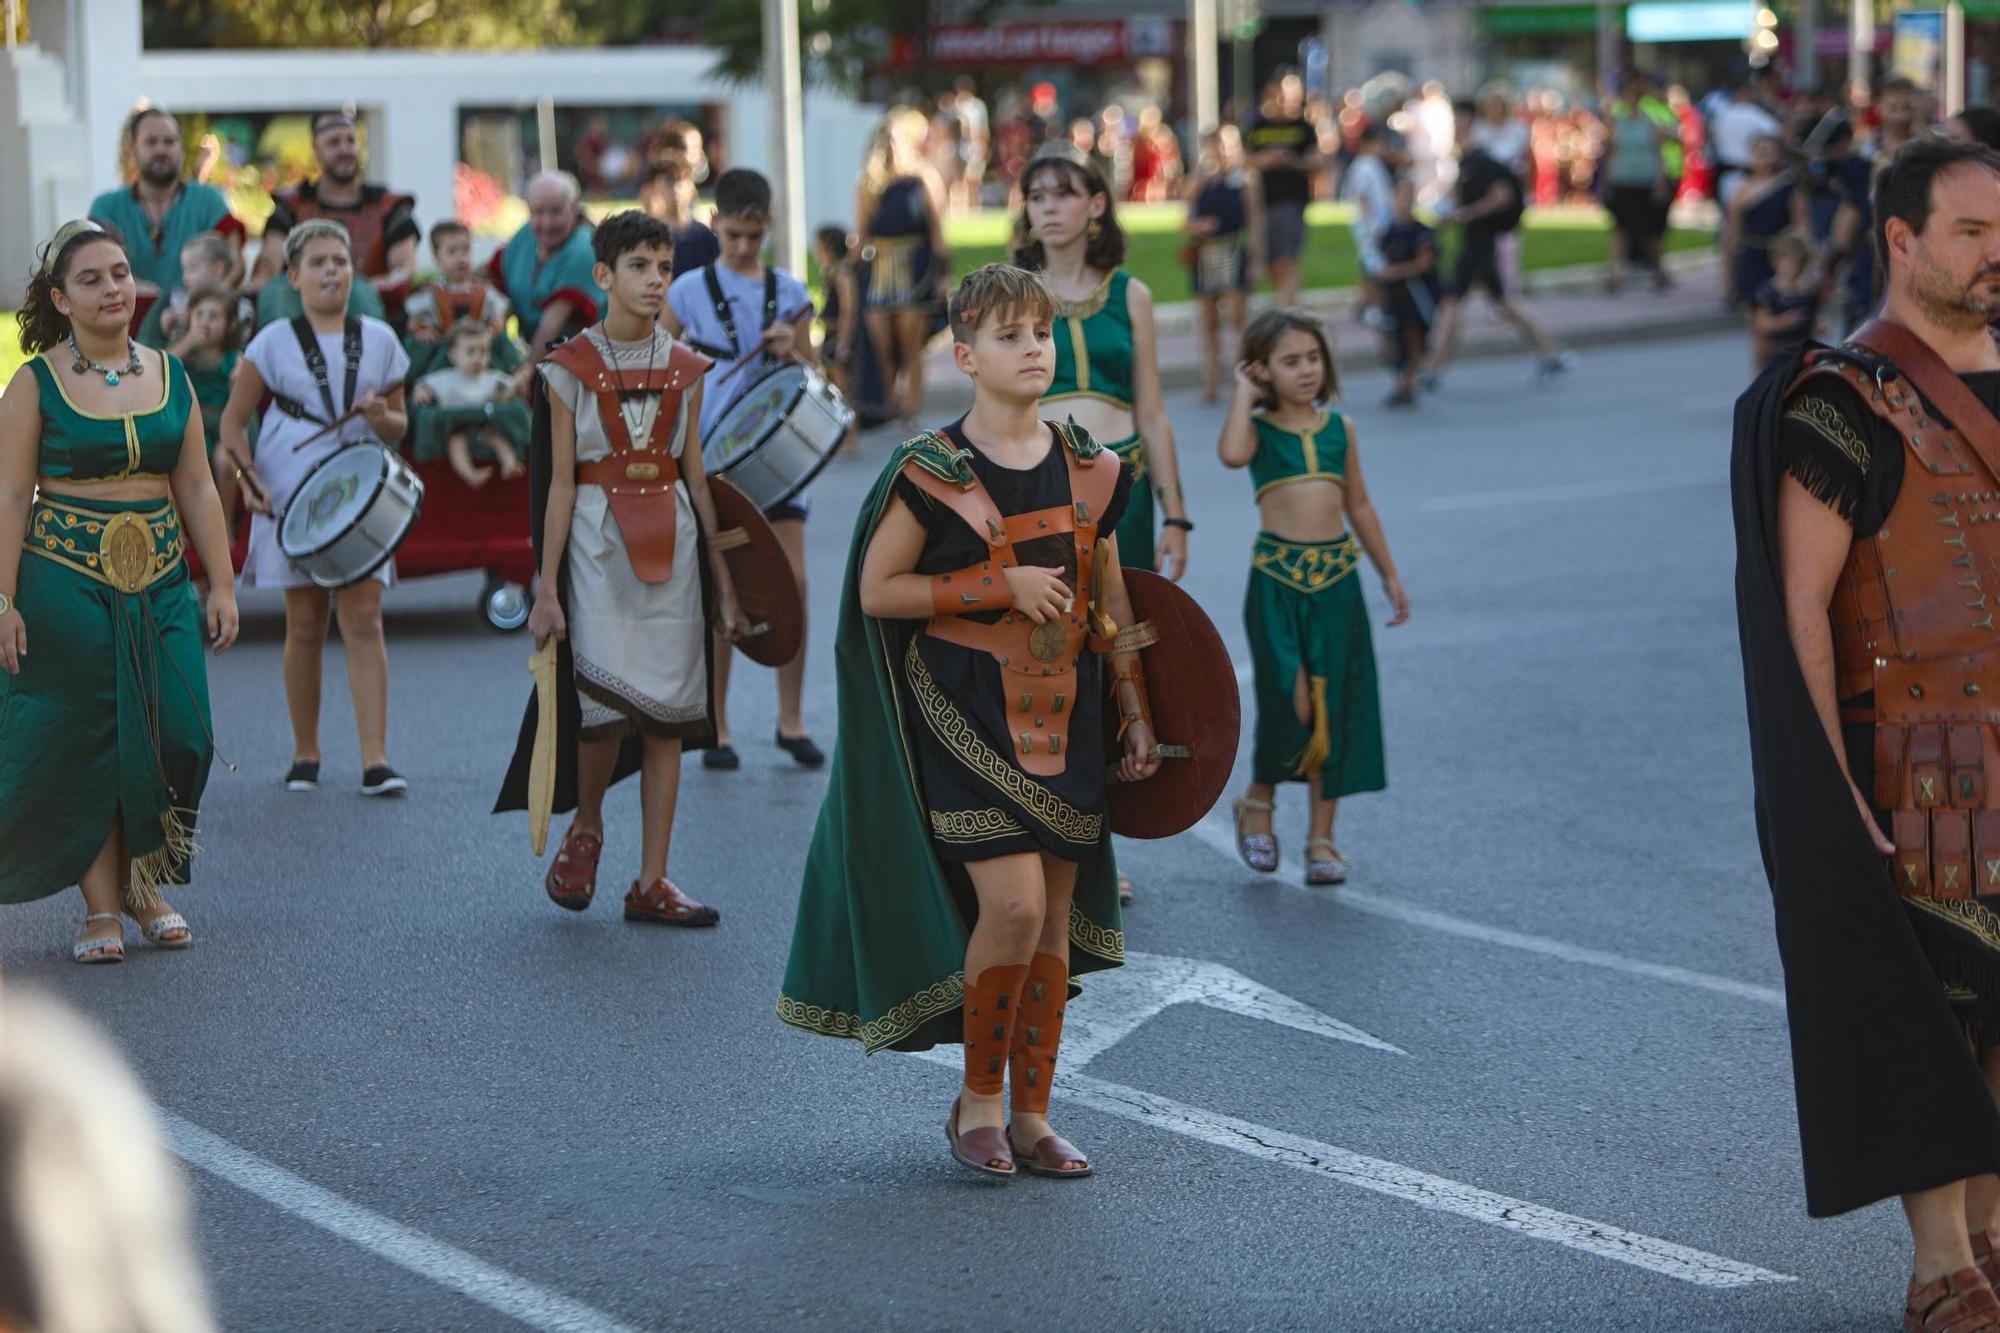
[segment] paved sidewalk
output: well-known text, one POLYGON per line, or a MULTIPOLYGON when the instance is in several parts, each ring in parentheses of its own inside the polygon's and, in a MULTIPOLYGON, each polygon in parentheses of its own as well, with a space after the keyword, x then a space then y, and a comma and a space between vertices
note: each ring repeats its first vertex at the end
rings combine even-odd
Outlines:
MULTIPOLYGON (((1665 292, 1654 292, 1649 283, 1629 281, 1620 296, 1606 294, 1601 265, 1526 274, 1524 307, 1561 346, 1587 357, 1591 349, 1620 344, 1691 336, 1742 326, 1742 317, 1725 309, 1718 296, 1718 264, 1712 251, 1671 255, 1667 266, 1677 285, 1665 292)), ((1301 305, 1325 318, 1343 374, 1385 365, 1380 337, 1358 320, 1355 289, 1325 289, 1302 293, 1301 305)), ((1199 388, 1202 382, 1201 352, 1193 302, 1173 302, 1157 306, 1162 385, 1167 390, 1199 388)), ((1519 354, 1527 350, 1522 338, 1499 319, 1485 298, 1475 296, 1463 322, 1454 359, 1463 360, 1519 354)), ((926 420, 941 412, 960 410, 971 402, 970 386, 952 365, 948 339, 940 337, 928 357, 924 412, 926 420)), ((1252 313, 1271 305, 1270 296, 1253 298, 1252 313)), ((1229 377, 1226 369, 1219 379, 1227 394, 1229 377)), ((1225 336, 1224 358, 1234 355, 1225 336)))

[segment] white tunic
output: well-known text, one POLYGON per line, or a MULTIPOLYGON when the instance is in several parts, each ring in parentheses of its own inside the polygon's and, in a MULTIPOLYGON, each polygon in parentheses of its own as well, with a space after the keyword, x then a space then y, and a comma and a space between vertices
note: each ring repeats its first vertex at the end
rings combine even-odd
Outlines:
MULTIPOLYGON (((696 518, 684 482, 674 487, 677 522, 672 574, 665 583, 651 584, 637 579, 604 491, 595 485, 579 485, 567 542, 568 580, 562 602, 578 685, 583 727, 597 727, 638 716, 672 729, 705 729, 709 708, 706 625, 698 562, 704 558, 696 518), (624 709, 605 703, 606 695, 624 703, 624 709)), ((597 461, 613 452, 600 418, 597 397, 566 369, 548 360, 538 367, 551 393, 575 415, 577 462, 597 461)), ((594 326, 584 333, 613 370, 633 377, 666 366, 674 342, 657 328, 651 341, 613 343, 594 326)), ((624 407, 628 434, 636 447, 648 440, 661 398, 655 393, 628 397, 624 407)), ((686 390, 671 435, 670 453, 681 459, 688 433, 686 390)))
MULTIPOLYGON (((295 451, 293 446, 322 430, 326 410, 290 322, 278 321, 263 328, 244 353, 270 390, 302 405, 316 420, 295 418, 273 403, 264 412, 255 449, 255 466, 272 500, 272 514, 253 517, 242 581, 246 586, 309 587, 313 582, 285 556, 278 543, 279 522, 297 487, 316 464, 350 442, 374 438, 366 422, 359 417, 295 451)), ((362 353, 354 396, 389 392, 403 383, 409 368, 409 358, 389 325, 364 315, 362 319, 362 353)), ((343 333, 321 333, 316 339, 325 362, 336 415, 346 412, 343 333)), ((374 577, 386 584, 393 581, 393 561, 386 562, 374 577)))

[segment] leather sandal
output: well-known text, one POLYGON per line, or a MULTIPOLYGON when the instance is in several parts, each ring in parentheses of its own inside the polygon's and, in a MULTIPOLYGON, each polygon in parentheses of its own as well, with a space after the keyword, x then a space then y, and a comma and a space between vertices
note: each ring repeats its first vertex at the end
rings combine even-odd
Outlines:
POLYGON ((1993 1333, 2000 1328, 2000 1301, 1979 1267, 1974 1266, 1946 1275, 1920 1287, 1912 1280, 1907 1297, 1903 1321, 1904 1333, 1993 1333))
POLYGON ((80 940, 73 946, 72 957, 73 961, 80 964, 106 964, 123 962, 124 954, 122 916, 118 913, 90 913, 85 918, 85 929, 89 928, 93 923, 104 921, 117 922, 120 927, 120 935, 88 940, 80 940))
POLYGON ((1971 1232, 1969 1237, 1971 1249, 1975 1262, 1991 1285, 1996 1285, 1996 1294, 2000 1294, 2000 1254, 1996 1254, 1996 1244, 2000 1244, 2000 1228, 1971 1232))
POLYGON ((565 833, 562 843, 545 879, 545 889, 550 899, 559 906, 572 911, 582 911, 588 908, 594 897, 598 863, 603 844, 601 834, 580 830, 573 824, 565 833))
POLYGON ((1250 868, 1261 873, 1271 873, 1277 870, 1279 863, 1279 846, 1273 833, 1246 833, 1243 826, 1245 811, 1272 813, 1276 802, 1246 797, 1235 800, 1232 804, 1235 823, 1236 845, 1239 855, 1250 868))
POLYGON ((1314 886, 1329 886, 1343 884, 1347 877, 1348 864, 1330 838, 1313 838, 1307 842, 1306 874, 1305 883, 1314 886), (1314 856, 1315 851, 1325 851, 1325 856, 1314 856))
POLYGON ((639 881, 634 881, 624 900, 624 918, 630 922, 646 922, 679 927, 698 928, 715 926, 719 921, 719 912, 686 896, 666 878, 660 878, 642 891, 639 881))
POLYGON ((1131 880, 1121 871, 1117 877, 1117 891, 1120 907, 1127 907, 1132 905, 1134 901, 1134 892, 1131 880))
POLYGON ((957 1127, 961 1100, 955 1098, 945 1128, 953 1159, 986 1177, 1007 1180, 1016 1174, 1015 1159, 1010 1149, 1007 1135, 998 1127, 985 1127, 960 1134, 957 1127))
POLYGON ((1019 1166, 1036 1175, 1054 1178, 1080 1178, 1094 1174, 1094 1167, 1082 1153, 1058 1134, 1045 1135, 1030 1149, 1025 1149, 1012 1139, 1011 1128, 1007 1139, 1019 1166))

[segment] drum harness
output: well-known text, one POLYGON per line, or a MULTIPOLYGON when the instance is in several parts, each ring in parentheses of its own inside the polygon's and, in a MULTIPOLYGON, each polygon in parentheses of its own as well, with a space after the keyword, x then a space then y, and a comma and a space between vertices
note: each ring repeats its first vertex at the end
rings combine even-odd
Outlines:
MULTIPOLYGON (((737 327, 730 303, 722 290, 715 263, 710 263, 701 269, 708 293, 728 339, 732 358, 749 354, 739 345, 737 327)), ((764 277, 764 298, 759 333, 776 322, 778 310, 778 288, 776 270, 766 265, 764 277)))
MULTIPOLYGON (((330 428, 340 416, 332 395, 328 366, 308 317, 300 316, 289 322, 298 340, 305 364, 314 381, 326 414, 324 418, 314 416, 302 402, 274 390, 272 396, 275 405, 288 416, 330 428)), ((362 327, 359 318, 351 316, 346 319, 343 330, 344 386, 342 401, 350 408, 355 400, 363 348, 362 327)))

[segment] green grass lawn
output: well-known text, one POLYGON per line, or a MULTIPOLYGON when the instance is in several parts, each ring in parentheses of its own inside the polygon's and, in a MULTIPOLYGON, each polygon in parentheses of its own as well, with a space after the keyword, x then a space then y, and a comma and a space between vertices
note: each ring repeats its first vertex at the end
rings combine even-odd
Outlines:
MULTIPOLYGON (((1180 204, 1126 206, 1119 213, 1130 239, 1126 267, 1149 285, 1159 302, 1187 300, 1191 292, 1186 271, 1177 259, 1185 210, 1180 204)), ((1609 220, 1600 210, 1531 210, 1524 222, 1520 261, 1525 269, 1543 269, 1603 261, 1606 256, 1609 220)), ((1318 203, 1308 211, 1309 237, 1303 260, 1302 285, 1305 289, 1352 286, 1358 279, 1358 266, 1349 225, 1351 210, 1343 204, 1318 203)), ((1009 257, 1012 217, 995 209, 951 218, 945 227, 959 273, 1009 257)), ((0 312, 0 385, 5 385, 22 362, 13 312, 0 312)), ((1668 233, 1669 250, 1699 249, 1715 243, 1710 232, 1677 228, 1668 233)), ((818 292, 817 268, 810 266, 807 281, 818 292)), ((1446 250, 1452 249, 1454 233, 1446 233, 1446 250)))

